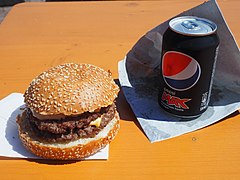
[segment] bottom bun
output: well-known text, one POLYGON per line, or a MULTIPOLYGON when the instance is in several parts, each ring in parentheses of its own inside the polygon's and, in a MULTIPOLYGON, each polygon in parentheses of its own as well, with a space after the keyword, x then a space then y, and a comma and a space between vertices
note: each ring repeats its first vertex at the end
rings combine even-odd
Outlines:
POLYGON ((19 136, 25 148, 34 154, 43 158, 52 159, 68 160, 79 159, 84 158, 96 153, 103 148, 113 140, 117 133, 120 127, 119 120, 119 116, 117 111, 116 111, 114 119, 111 120, 106 127, 99 132, 94 138, 83 138, 63 144, 64 143, 43 143, 36 139, 35 134, 31 130, 28 123, 26 121, 26 111, 24 111, 21 116, 18 116, 17 121, 19 133, 19 136))

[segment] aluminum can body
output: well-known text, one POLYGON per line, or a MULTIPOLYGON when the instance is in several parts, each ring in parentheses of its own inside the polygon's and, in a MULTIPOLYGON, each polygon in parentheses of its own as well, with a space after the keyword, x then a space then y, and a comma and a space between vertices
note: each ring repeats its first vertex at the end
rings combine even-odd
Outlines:
POLYGON ((166 111, 174 115, 184 118, 193 118, 199 116, 207 109, 210 98, 214 72, 216 62, 219 43, 219 39, 216 32, 217 28, 216 24, 206 19, 189 16, 184 16, 170 20, 169 27, 163 35, 161 68, 160 75, 161 86, 159 90, 159 94, 158 101, 161 107, 166 111))

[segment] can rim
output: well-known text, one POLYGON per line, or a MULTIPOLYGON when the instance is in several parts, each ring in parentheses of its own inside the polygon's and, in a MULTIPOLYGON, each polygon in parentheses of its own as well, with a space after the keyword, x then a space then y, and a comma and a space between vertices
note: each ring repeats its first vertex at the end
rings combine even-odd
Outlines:
POLYGON ((179 16, 181 17, 176 17, 172 19, 169 21, 169 25, 170 29, 177 33, 189 36, 203 36, 210 35, 216 32, 217 28, 216 22, 215 24, 213 21, 212 21, 205 18, 201 18, 196 16, 179 16), (177 21, 177 20, 186 19, 188 18, 191 19, 195 19, 200 20, 206 23, 211 27, 212 31, 205 33, 194 34, 186 33, 177 30, 172 27, 173 23, 177 21))

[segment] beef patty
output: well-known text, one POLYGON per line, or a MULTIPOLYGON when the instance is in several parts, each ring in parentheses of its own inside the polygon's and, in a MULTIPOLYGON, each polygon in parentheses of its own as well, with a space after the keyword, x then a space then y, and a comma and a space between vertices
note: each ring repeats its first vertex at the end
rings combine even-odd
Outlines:
POLYGON ((41 139, 41 141, 52 143, 56 142, 60 143, 64 143, 81 138, 93 138, 113 119, 115 115, 116 107, 114 103, 107 107, 101 109, 97 112, 89 113, 91 112, 86 112, 77 116, 66 116, 66 118, 59 120, 40 120, 33 116, 31 109, 27 109, 26 121, 29 121, 30 126, 37 138, 41 139), (90 125, 90 123, 100 117, 102 119, 99 128, 94 125, 90 125))

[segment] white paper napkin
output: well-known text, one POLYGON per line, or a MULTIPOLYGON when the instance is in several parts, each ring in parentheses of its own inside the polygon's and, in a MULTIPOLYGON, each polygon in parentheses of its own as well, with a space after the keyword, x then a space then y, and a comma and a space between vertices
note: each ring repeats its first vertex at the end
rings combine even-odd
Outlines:
POLYGON ((187 11, 185 11, 177 16, 196 16, 209 19, 216 23, 218 27, 218 33, 220 40, 219 54, 218 56, 211 98, 208 109, 199 117, 193 120, 187 121, 180 118, 177 118, 166 113, 161 109, 157 102, 158 96, 158 89, 161 85, 159 79, 159 71, 157 67, 159 66, 161 59, 162 36, 166 29, 167 29, 169 20, 161 24, 145 34, 134 46, 129 52, 124 60, 120 61, 118 66, 119 70, 119 80, 126 98, 137 118, 145 133, 151 142, 155 142, 175 137, 210 125, 222 119, 240 108, 240 54, 239 49, 226 23, 216 2, 213 0, 204 3, 187 11))
MULTIPOLYGON (((24 107, 23 94, 19 93, 13 93, 11 94, 0 101, 0 124, 1 122, 0 129, 0 156, 19 158, 34 158, 39 159, 39 157, 37 157, 26 150, 23 146, 18 136, 18 131, 16 121, 16 117, 23 111, 20 109, 24 107)), ((94 159, 99 160, 103 160, 108 159, 109 145, 97 153, 87 158, 84 159, 87 160, 92 160, 94 159)))

